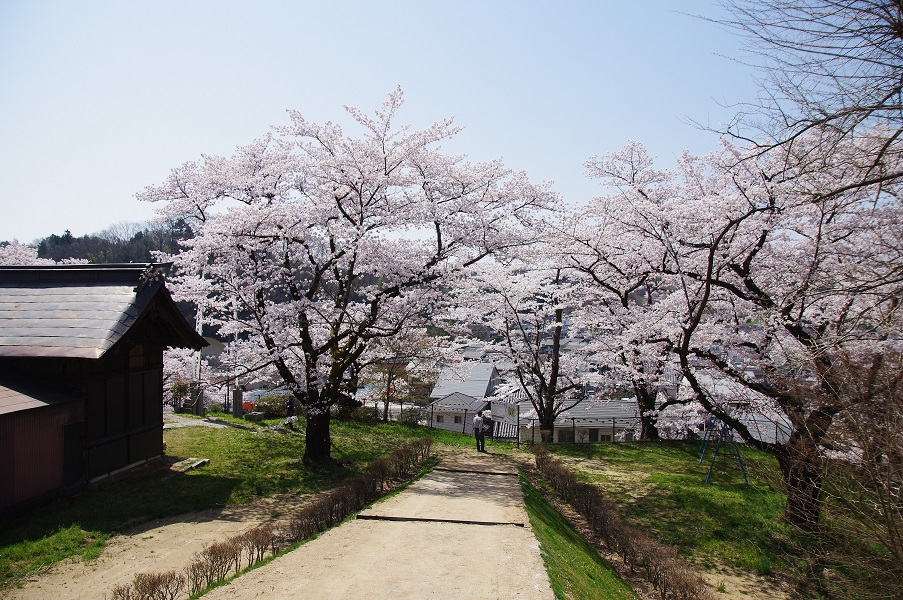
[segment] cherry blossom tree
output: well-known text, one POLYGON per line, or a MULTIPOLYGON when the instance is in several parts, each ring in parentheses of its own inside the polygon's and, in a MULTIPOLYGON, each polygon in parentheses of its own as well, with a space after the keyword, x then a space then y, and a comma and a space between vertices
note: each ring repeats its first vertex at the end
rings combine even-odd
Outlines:
MULTIPOLYGON (((10 242, 5 242, 0 245, 0 264, 7 265, 24 265, 28 266, 49 265, 58 264, 57 261, 51 259, 39 258, 37 248, 21 244, 17 239, 10 242)), ((61 264, 88 264, 85 259, 66 258, 58 262, 61 264)))
MULTIPOLYGON (((371 384, 377 390, 375 397, 383 402, 383 421, 389 422, 389 403, 416 399, 416 394, 423 391, 423 386, 416 384, 424 379, 431 379, 437 371, 437 365, 445 356, 449 349, 443 338, 428 335, 425 327, 406 327, 394 337, 378 339, 369 347, 360 364, 362 382, 371 384)), ((428 391, 422 395, 426 398, 428 391)))
POLYGON ((559 415, 583 401, 585 383, 598 377, 588 367, 588 349, 581 346, 585 333, 580 315, 582 288, 567 279, 562 269, 551 266, 544 257, 543 245, 537 244, 529 248, 529 255, 503 262, 483 263, 471 271, 452 293, 452 301, 456 309, 450 313, 452 319, 468 328, 475 326, 492 339, 484 340, 487 353, 496 355, 512 365, 511 379, 500 386, 494 394, 500 398, 520 391, 531 403, 536 413, 543 442, 551 442, 554 434, 554 422, 559 415))
POLYGON ((631 144, 618 154, 589 162, 590 176, 604 176, 608 181, 631 182, 631 186, 620 183, 621 192, 595 199, 573 215, 567 228, 561 231, 558 245, 561 262, 585 281, 588 317, 597 333, 597 355, 613 376, 631 391, 636 399, 641 422, 640 439, 659 440, 658 414, 670 406, 686 402, 676 394, 673 343, 678 324, 673 318, 667 299, 672 291, 669 279, 662 276, 662 266, 668 262, 668 249, 635 233, 637 204, 650 206, 640 210, 649 211, 658 199, 670 197, 673 193, 670 173, 656 170, 640 145, 631 144))
POLYGON ((657 247, 655 270, 671 292, 648 317, 654 321, 669 313, 678 325, 668 335, 688 388, 705 409, 732 427, 748 444, 776 455, 788 494, 786 518, 795 524, 812 527, 819 521, 822 485, 819 458, 849 404, 837 394, 842 387, 835 361, 840 352, 864 364, 901 344, 899 307, 903 280, 902 212, 897 189, 888 182, 875 186, 852 185, 842 194, 843 181, 862 182, 863 170, 874 169, 875 156, 883 150, 883 131, 837 145, 829 156, 818 152, 823 140, 800 138, 794 147, 799 156, 788 162, 786 153, 763 154, 726 146, 722 154, 699 158, 685 155, 674 172, 655 171, 639 146, 594 161, 606 183, 620 189, 618 220, 638 248, 657 247), (762 440, 740 417, 739 409, 778 414, 793 425, 788 439, 762 440))
POLYGON ((50 265, 55 263, 51 259, 38 259, 37 249, 20 243, 17 239, 11 242, 0 244, 0 264, 7 265, 50 265))
POLYGON ((399 88, 372 117, 352 108, 346 109, 363 134, 349 138, 337 123, 314 124, 295 111, 290 113, 291 123, 237 150, 232 157, 207 156, 174 169, 167 180, 140 193, 139 199, 160 203, 163 217, 186 219, 196 231, 183 252, 171 258, 182 275, 173 285, 180 298, 197 302, 223 335, 236 335, 252 352, 243 366, 246 370, 273 369, 295 395, 300 412, 307 418, 305 460, 316 462, 330 461, 330 409, 349 394, 350 370, 376 339, 393 337, 428 308, 441 284, 457 278, 463 270, 498 251, 520 244, 538 212, 556 202, 547 187, 531 184, 525 175, 505 168, 501 162, 475 163, 443 153, 437 145, 459 132, 449 118, 420 131, 393 124, 403 98, 399 88))

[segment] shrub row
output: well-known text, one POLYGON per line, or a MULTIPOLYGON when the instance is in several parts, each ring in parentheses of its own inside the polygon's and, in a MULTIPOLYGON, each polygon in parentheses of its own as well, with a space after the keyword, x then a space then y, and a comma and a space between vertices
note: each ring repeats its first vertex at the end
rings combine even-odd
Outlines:
POLYGON ((386 493, 389 481, 406 479, 417 473, 423 460, 429 457, 433 441, 432 438, 426 437, 399 447, 388 457, 376 460, 367 467, 363 475, 350 478, 340 487, 320 496, 313 502, 301 508, 289 521, 287 534, 289 544, 306 539, 331 527, 386 493))
MULTIPOLYGON (((424 409, 417 406, 405 404, 395 419, 396 424, 414 427, 420 425, 427 420, 427 413, 424 409)), ((381 422, 383 417, 383 409, 378 406, 366 405, 355 408, 349 417, 355 421, 370 424, 381 422)))
POLYGON ((119 585, 114 588, 111 595, 114 600, 175 600, 186 587, 186 576, 173 570, 163 573, 138 573, 130 585, 119 585))
POLYGON ((112 600, 175 600, 184 592, 189 595, 194 594, 217 582, 224 580, 233 572, 237 573, 244 567, 249 567, 266 557, 267 553, 275 554, 281 549, 280 536, 270 525, 261 525, 243 533, 209 545, 195 555, 181 574, 175 570, 162 573, 141 573, 136 575, 131 584, 116 586, 112 592, 112 600))
POLYGON ((264 559, 268 554, 272 556, 289 546, 323 532, 387 493, 393 481, 406 480, 418 472, 423 461, 429 458, 433 442, 432 438, 426 437, 399 447, 388 457, 376 460, 366 468, 364 474, 347 479, 340 487, 320 495, 312 502, 301 507, 290 519, 286 525, 277 530, 268 525, 261 525, 241 534, 207 546, 195 555, 183 572, 171 571, 164 573, 139 573, 130 584, 116 586, 112 591, 112 600, 174 600, 184 594, 192 595, 264 559))
POLYGON ((535 445, 533 449, 538 470, 563 500, 567 502, 586 519, 589 525, 608 547, 620 557, 632 573, 640 572, 660 595, 662 599, 685 600, 710 600, 713 596, 703 582, 680 558, 675 549, 661 544, 640 530, 624 522, 615 504, 604 496, 597 486, 579 481, 569 469, 552 455, 545 445, 535 445))

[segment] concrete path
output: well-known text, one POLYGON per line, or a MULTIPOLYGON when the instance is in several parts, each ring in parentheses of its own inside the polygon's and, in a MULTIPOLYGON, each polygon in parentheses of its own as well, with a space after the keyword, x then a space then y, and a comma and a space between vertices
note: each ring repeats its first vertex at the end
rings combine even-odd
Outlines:
POLYGON ((384 599, 431 598, 550 600, 554 598, 534 535, 529 525, 515 468, 502 458, 474 453, 444 457, 438 468, 398 494, 360 514, 359 518, 327 532, 318 538, 206 595, 204 599, 295 598, 339 599, 352 598, 384 599))
POLYGON ((164 429, 170 429, 194 426, 202 426, 214 428, 225 428, 230 425, 206 418, 190 417, 183 416, 175 413, 164 413, 164 429))

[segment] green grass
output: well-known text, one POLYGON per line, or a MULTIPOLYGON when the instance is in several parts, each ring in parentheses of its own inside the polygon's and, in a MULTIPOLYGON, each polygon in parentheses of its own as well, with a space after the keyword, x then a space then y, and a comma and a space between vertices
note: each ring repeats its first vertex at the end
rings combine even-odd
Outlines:
POLYGON ((73 524, 67 527, 62 526, 57 530, 37 539, 14 544, 0 548, 0 574, 3 578, 0 582, 0 590, 4 583, 10 583, 19 578, 35 573, 56 562, 74 556, 81 556, 85 560, 90 560, 98 556, 109 537, 107 533, 85 531, 79 524, 73 524))
POLYGON ((636 595, 611 566, 601 558, 598 552, 579 535, 569 522, 546 501, 538 490, 522 477, 521 481, 526 507, 532 529, 538 540, 553 591, 557 599, 593 599, 606 600, 635 599, 636 595))
MULTIPOLYGON (((332 428, 334 466, 310 468, 303 466, 304 434, 298 431, 273 431, 264 423, 258 426, 226 418, 237 426, 223 429, 195 427, 166 430, 167 455, 172 458, 201 457, 211 459, 208 465, 164 480, 159 472, 126 481, 106 483, 72 497, 57 500, 25 514, 0 520, 0 589, 14 585, 24 577, 63 559, 73 557, 89 560, 97 556, 109 537, 143 521, 189 512, 248 502, 258 497, 283 492, 305 494, 335 488, 346 478, 360 473, 365 466, 377 458, 388 455, 401 443, 434 433, 423 429, 391 425, 368 426, 355 423, 335 422, 332 428)), ((437 431, 436 436, 460 444, 464 436, 437 431)))
POLYGON ((752 487, 746 489, 740 470, 729 457, 718 456, 710 483, 704 483, 712 454, 701 464, 699 460, 699 444, 694 442, 635 443, 551 445, 550 450, 573 466, 584 480, 599 484, 622 508, 625 518, 652 533, 663 542, 678 547, 683 554, 709 567, 718 563, 768 576, 785 568, 788 542, 794 534, 781 520, 785 498, 776 487, 777 465, 771 456, 745 448, 741 450, 752 487))

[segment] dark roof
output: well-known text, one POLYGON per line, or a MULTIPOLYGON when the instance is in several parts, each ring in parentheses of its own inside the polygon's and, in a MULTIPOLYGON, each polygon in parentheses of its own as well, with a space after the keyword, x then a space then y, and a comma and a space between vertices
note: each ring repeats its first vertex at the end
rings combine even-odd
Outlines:
POLYGON ((79 400, 80 396, 76 393, 23 383, 0 380, 0 415, 67 402, 79 400))
POLYGON ((27 357, 100 358, 153 309, 155 319, 164 321, 169 335, 162 341, 169 346, 200 348, 208 345, 183 318, 164 285, 162 268, 169 265, 149 264, 110 264, 102 265, 0 266, 0 357, 27 357))

